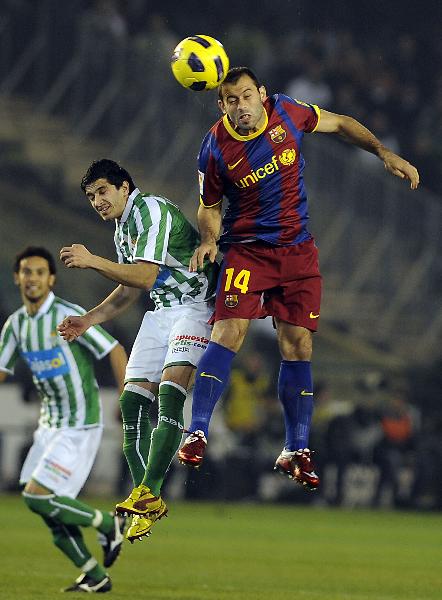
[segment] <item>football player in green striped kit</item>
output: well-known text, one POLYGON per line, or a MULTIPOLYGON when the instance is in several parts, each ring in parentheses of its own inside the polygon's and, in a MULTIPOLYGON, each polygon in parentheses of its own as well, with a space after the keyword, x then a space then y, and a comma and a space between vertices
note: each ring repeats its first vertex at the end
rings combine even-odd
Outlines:
POLYGON ((208 260, 198 273, 189 273, 189 261, 200 240, 197 232, 173 203, 161 196, 141 193, 126 170, 112 160, 102 159, 91 164, 82 181, 81 187, 94 209, 104 221, 115 221, 115 241, 118 263, 93 254, 80 243, 62 249, 60 255, 67 268, 92 268, 103 276, 118 283, 116 289, 100 304, 81 317, 67 317, 58 329, 67 341, 74 340, 91 326, 113 318, 132 304, 141 290, 149 291, 157 309, 145 314, 133 347, 126 370, 125 387, 120 399, 124 436, 123 449, 133 477, 134 489, 127 499, 116 506, 117 512, 135 515, 125 537, 132 541, 150 534, 153 524, 167 514, 167 508, 160 494, 163 480, 181 441, 184 426, 183 407, 193 373, 209 341, 211 329, 208 322, 212 314, 218 267, 208 260), (157 393, 159 401, 158 426, 152 431, 149 418, 149 408, 157 393))
POLYGON ((34 435, 34 441, 21 470, 20 483, 25 486, 23 492, 24 501, 30 509, 41 517, 52 533, 54 543, 83 573, 66 591, 93 592, 108 592, 111 588, 111 582, 105 570, 115 561, 121 548, 124 525, 122 519, 96 509, 76 499, 91 470, 102 436, 102 409, 92 361, 108 355, 118 387, 122 388, 127 357, 124 348, 100 326, 92 327, 71 345, 58 336, 57 325, 69 314, 83 315, 85 311, 80 307, 55 296, 52 290, 55 283, 56 271, 54 259, 47 249, 40 247, 28 247, 16 256, 13 275, 21 294, 23 305, 9 317, 3 327, 0 342, 0 383, 13 373, 16 362, 20 355, 30 367, 41 402, 39 425, 34 435), (83 539, 80 527, 93 527, 98 530, 104 553, 103 566, 92 556, 83 539))

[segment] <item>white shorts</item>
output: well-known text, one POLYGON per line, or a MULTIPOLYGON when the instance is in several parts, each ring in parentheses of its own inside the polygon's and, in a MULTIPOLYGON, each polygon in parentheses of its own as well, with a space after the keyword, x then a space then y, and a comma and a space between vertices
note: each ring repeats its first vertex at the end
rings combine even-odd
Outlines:
POLYGON ((83 429, 50 429, 40 426, 34 433, 34 442, 27 455, 20 474, 20 484, 26 484, 32 479, 43 486, 60 496, 76 497, 87 480, 96 456, 100 443, 103 430, 102 426, 83 429))
POLYGON ((145 314, 130 355, 126 370, 125 380, 140 381, 160 382, 163 369, 168 366, 180 364, 185 365, 189 364, 196 367, 209 342, 211 333, 211 326, 207 324, 213 312, 213 306, 209 306, 204 302, 159 309, 145 314))

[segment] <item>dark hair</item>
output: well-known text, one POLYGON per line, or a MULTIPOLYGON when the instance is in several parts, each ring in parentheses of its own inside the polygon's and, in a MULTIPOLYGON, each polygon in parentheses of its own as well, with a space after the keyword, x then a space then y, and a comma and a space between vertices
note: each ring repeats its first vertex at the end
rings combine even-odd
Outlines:
POLYGON ((228 84, 234 84, 244 75, 249 76, 253 81, 258 89, 259 89, 262 85, 257 77, 253 71, 247 67, 234 67, 229 70, 223 82, 219 85, 218 90, 219 99, 223 101, 222 92, 223 85, 228 84))
POLYGON ((90 165, 82 179, 81 184, 81 189, 85 192, 87 186, 102 178, 107 180, 110 184, 114 185, 118 190, 125 180, 129 183, 129 194, 135 189, 134 183, 129 173, 115 161, 108 159, 101 159, 95 161, 90 165))
POLYGON ((56 264, 54 258, 50 252, 46 248, 42 247, 34 246, 27 246, 23 251, 16 255, 14 265, 14 273, 18 273, 20 268, 20 263, 23 259, 36 256, 43 258, 48 262, 49 270, 51 275, 56 275, 56 264))

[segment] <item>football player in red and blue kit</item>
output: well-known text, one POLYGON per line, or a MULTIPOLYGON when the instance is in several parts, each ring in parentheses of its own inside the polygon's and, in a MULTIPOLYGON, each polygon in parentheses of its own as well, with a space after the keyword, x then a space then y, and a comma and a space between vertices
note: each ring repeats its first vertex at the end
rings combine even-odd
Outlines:
POLYGON ((307 198, 303 177, 305 162, 301 153, 303 134, 313 132, 336 133, 345 140, 377 155, 390 173, 409 181, 412 190, 420 183, 416 168, 384 146, 369 130, 351 117, 332 113, 281 94, 269 96, 252 71, 244 66, 230 70, 219 88, 219 106, 224 116, 213 125, 203 141, 199 156, 200 202, 198 221, 202 242, 191 260, 190 271, 202 268, 205 256, 215 261, 220 227, 224 227, 218 244, 224 255, 218 286, 212 337, 197 370, 193 398, 191 431, 179 453, 180 462, 194 466, 201 464, 206 446, 210 419, 217 401, 228 384, 232 360, 242 345, 251 319, 273 316, 282 358, 278 382, 278 395, 283 408, 286 432, 284 447, 274 467, 309 489, 316 489, 319 484, 308 445, 310 425, 313 408, 313 387, 311 370, 312 332, 317 330, 320 313, 321 280, 315 243, 307 228, 308 215, 307 198), (221 206, 225 197, 229 204, 222 217, 221 206))

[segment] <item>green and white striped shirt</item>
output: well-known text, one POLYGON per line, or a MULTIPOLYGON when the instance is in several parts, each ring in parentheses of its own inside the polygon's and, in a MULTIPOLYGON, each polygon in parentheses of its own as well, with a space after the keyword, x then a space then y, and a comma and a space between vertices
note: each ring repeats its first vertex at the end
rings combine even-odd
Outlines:
POLYGON ((116 220, 115 243, 119 263, 132 263, 144 261, 160 264, 159 274, 151 290, 150 295, 157 308, 167 307, 192 302, 204 302, 215 295, 218 266, 207 261, 202 272, 192 274, 188 269, 189 261, 200 242, 199 234, 181 212, 179 208, 165 198, 142 193, 136 188, 129 196, 125 209, 120 219, 116 220))
POLYGON ((51 291, 35 316, 28 315, 24 305, 10 316, 3 327, 0 339, 0 370, 13 374, 15 364, 20 355, 30 367, 37 390, 41 399, 41 406, 39 424, 49 428, 81 428, 95 426, 102 423, 102 411, 97 382, 95 377, 93 359, 100 359, 109 353, 118 342, 100 326, 93 326, 75 341, 70 343, 63 340, 56 330, 57 326, 67 315, 83 315, 86 311, 80 307, 57 297, 51 291))

